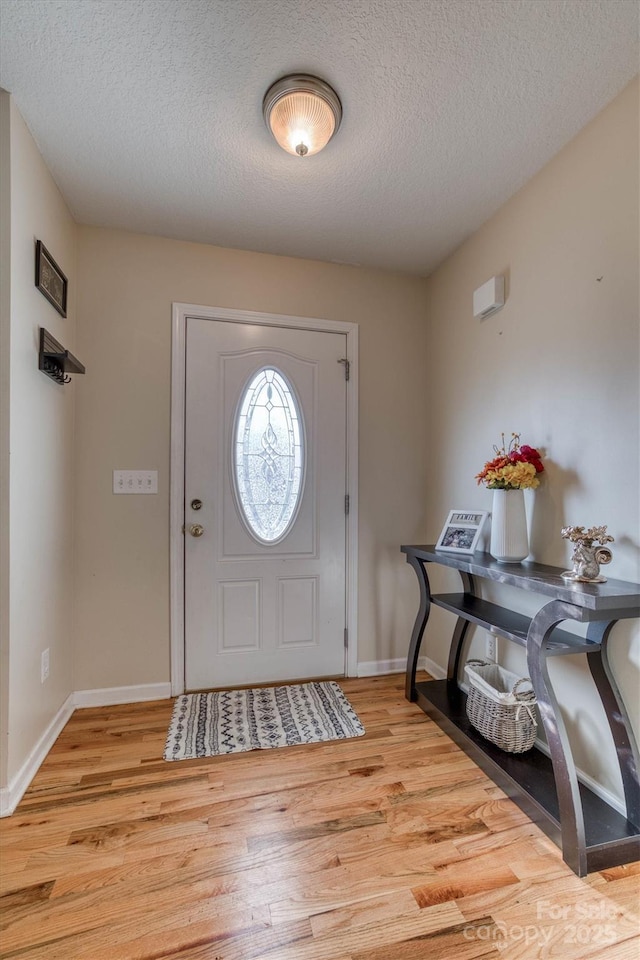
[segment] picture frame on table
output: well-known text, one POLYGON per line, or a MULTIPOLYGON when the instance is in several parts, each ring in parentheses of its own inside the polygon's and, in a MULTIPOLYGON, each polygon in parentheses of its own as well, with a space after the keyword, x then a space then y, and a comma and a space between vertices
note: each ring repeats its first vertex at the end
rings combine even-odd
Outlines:
POLYGON ((450 511, 445 524, 436 545, 436 550, 468 554, 475 552, 481 535, 483 526, 488 515, 488 511, 455 509, 450 511))
POLYGON ((68 280, 41 240, 36 240, 35 271, 35 286, 63 317, 67 317, 67 298, 68 280))

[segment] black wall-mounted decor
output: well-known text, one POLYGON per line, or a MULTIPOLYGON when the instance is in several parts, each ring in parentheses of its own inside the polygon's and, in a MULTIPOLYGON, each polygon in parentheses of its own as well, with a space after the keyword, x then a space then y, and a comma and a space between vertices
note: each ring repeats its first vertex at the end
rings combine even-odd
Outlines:
POLYGON ((57 382, 63 384, 71 382, 69 373, 80 374, 85 374, 85 367, 49 333, 46 329, 41 327, 40 332, 39 361, 38 367, 48 376, 57 382))
POLYGON ((45 297, 63 317, 67 317, 67 292, 68 282, 65 276, 42 242, 37 239, 36 244, 35 275, 35 285, 45 297))

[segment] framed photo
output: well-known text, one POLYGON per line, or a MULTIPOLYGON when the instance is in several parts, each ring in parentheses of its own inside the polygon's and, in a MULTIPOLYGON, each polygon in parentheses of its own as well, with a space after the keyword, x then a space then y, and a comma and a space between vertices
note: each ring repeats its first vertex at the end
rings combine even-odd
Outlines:
POLYGON ((55 261, 41 241, 37 239, 36 244, 35 285, 38 289, 63 317, 67 317, 67 291, 68 281, 55 261))
POLYGON ((473 553, 476 549, 488 511, 468 510, 451 510, 436 545, 436 550, 448 551, 459 553, 473 553))

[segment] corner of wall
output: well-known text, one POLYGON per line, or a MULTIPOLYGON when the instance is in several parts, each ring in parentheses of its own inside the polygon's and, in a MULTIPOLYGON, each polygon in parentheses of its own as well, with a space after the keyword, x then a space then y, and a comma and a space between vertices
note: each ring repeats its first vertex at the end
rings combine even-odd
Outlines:
POLYGON ((6 786, 8 765, 9 642, 9 607, 10 585, 9 543, 10 529, 9 484, 10 424, 10 329, 11 299, 10 295, 11 255, 10 236, 11 214, 10 127, 10 95, 0 88, 0 790, 6 786))

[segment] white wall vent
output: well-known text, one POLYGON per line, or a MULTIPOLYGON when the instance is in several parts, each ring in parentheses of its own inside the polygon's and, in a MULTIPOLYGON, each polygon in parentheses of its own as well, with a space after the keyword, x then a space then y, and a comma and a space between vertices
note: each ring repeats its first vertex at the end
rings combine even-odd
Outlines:
POLYGON ((473 314, 475 319, 484 319, 500 309, 504 304, 504 276, 495 276, 474 291, 473 298, 473 314))

